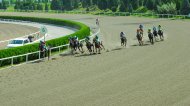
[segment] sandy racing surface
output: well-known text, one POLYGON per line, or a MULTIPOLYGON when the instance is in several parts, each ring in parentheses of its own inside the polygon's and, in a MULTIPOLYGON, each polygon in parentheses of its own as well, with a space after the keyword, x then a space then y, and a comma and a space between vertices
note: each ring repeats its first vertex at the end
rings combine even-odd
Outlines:
POLYGON ((37 32, 39 29, 35 27, 23 25, 13 24, 8 24, 2 23, 0 20, 0 41, 6 40, 18 37, 25 36, 25 35, 37 32))
MULTIPOLYGON (((190 106, 190 65, 190 52, 189 44, 190 34, 189 36, 190 21, 175 20, 129 17, 108 17, 100 16, 101 30, 101 37, 104 42, 106 48, 109 52, 104 51, 99 55, 93 55, 89 56, 87 51, 84 55, 79 54, 74 56, 68 55, 54 55, 54 60, 29 64, 2 70, 0 72, 0 102, 2 106, 83 106, 151 106, 190 106), (137 46, 137 42, 135 36, 136 29, 140 23, 144 24, 146 29, 152 26, 160 24, 162 25, 167 36, 167 39, 163 42, 158 42, 154 45, 149 45, 149 42, 146 42, 146 46, 141 47, 137 46), (127 33, 129 42, 127 48, 120 48, 119 32, 123 31, 127 33)), ((40 14, 37 16, 45 17, 49 17, 69 19, 86 23, 94 23, 94 21, 97 16, 85 15, 74 15, 52 14, 40 14)), ((17 13, 3 13, 1 14, 18 15, 25 15, 29 16, 29 14, 17 13)), ((31 17, 37 14, 30 13, 31 17)), ((148 41, 146 37, 144 41, 148 41)))

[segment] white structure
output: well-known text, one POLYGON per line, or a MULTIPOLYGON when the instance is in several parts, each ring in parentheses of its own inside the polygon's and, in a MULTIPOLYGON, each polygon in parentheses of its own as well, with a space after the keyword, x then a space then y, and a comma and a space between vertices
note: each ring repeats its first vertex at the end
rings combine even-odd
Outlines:
POLYGON ((7 48, 11 48, 16 47, 23 46, 29 43, 29 39, 27 38, 17 38, 8 42, 10 43, 7 45, 7 48))

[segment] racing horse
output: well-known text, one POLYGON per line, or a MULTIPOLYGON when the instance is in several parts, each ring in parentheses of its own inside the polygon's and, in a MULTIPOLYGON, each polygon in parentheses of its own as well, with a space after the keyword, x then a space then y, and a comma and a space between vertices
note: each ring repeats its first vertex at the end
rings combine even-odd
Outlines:
POLYGON ((136 36, 140 46, 144 45, 143 44, 143 34, 140 29, 137 29, 137 35, 136 36))
POLYGON ((155 30, 153 30, 153 34, 155 39, 156 42, 158 37, 158 32, 155 30))
POLYGON ((97 54, 97 50, 99 55, 101 52, 101 48, 102 50, 101 46, 101 42, 99 41, 95 38, 94 37, 93 41, 95 48, 97 54))
POLYGON ((150 42, 153 46, 154 42, 154 40, 153 37, 154 39, 153 35, 149 29, 148 35, 150 42))
POLYGON ((48 61, 50 57, 50 52, 49 54, 50 50, 49 52, 49 47, 47 47, 45 42, 41 41, 40 42, 39 47, 40 53, 40 57, 43 58, 44 58, 48 56, 48 61))
POLYGON ((126 37, 122 37, 121 40, 121 46, 125 46, 126 48, 127 41, 126 37))
POLYGON ((89 42, 86 42, 86 46, 90 54, 92 54, 94 51, 94 46, 91 42, 87 41, 89 42))
POLYGON ((162 40, 163 42, 164 38, 163 31, 162 30, 158 30, 158 35, 160 36, 160 40, 162 40))
POLYGON ((72 52, 73 55, 75 50, 76 53, 77 49, 82 53, 84 52, 83 49, 83 43, 76 40, 77 39, 71 38, 69 40, 69 47, 71 48, 72 52))

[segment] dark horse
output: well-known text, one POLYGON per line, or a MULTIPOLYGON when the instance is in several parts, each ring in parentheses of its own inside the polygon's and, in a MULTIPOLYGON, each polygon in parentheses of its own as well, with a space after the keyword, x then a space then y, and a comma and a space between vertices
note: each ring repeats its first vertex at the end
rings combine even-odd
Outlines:
POLYGON ((160 40, 164 40, 163 30, 162 32, 162 30, 158 30, 158 35, 160 36, 160 40))
POLYGON ((86 46, 88 50, 90 53, 91 55, 94 51, 94 46, 91 42, 87 41, 86 44, 86 46))
POLYGON ((83 53, 83 46, 82 42, 80 42, 73 38, 70 38, 69 41, 69 45, 72 50, 73 55, 74 54, 73 51, 75 51, 76 53, 77 49, 82 53, 83 53))
POLYGON ((126 37, 122 37, 121 40, 121 46, 125 46, 126 48, 127 41, 126 37))
POLYGON ((154 29, 153 33, 155 40, 156 42, 158 37, 158 32, 155 30, 154 29))
POLYGON ((94 37, 93 42, 95 46, 96 54, 98 49, 98 51, 99 55, 102 48, 101 47, 101 43, 100 42, 96 40, 96 37, 95 39, 94 37))
POLYGON ((49 59, 50 55, 49 51, 50 53, 49 48, 48 46, 47 48, 45 42, 40 42, 39 47, 40 53, 40 57, 43 58, 48 57, 48 61, 49 59))
POLYGON ((153 35, 150 31, 148 34, 148 35, 150 42, 152 45, 154 44, 153 35))

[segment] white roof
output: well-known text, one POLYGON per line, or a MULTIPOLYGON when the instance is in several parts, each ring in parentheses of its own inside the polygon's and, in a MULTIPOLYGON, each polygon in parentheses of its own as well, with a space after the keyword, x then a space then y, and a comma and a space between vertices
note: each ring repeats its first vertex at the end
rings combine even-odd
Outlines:
POLYGON ((12 39, 15 40, 28 40, 28 38, 14 38, 16 39, 12 39))

